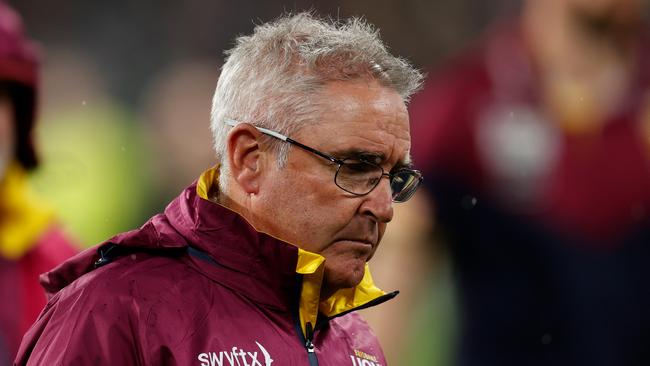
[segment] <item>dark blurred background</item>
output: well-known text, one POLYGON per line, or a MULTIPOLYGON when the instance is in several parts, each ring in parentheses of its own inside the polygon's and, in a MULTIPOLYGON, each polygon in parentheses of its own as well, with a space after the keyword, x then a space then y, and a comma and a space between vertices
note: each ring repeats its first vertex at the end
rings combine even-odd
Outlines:
POLYGON ((391 1, 208 1, 191 0, 182 2, 170 1, 114 1, 109 3, 80 1, 64 1, 49 3, 33 0, 8 1, 23 14, 29 33, 43 44, 48 52, 65 50, 85 59, 100 71, 108 93, 131 107, 136 106, 155 77, 172 65, 198 59, 213 63, 215 69, 222 59, 222 50, 231 47, 235 35, 249 33, 255 25, 272 19, 284 12, 314 9, 317 13, 335 18, 361 14, 379 28, 384 39, 396 53, 407 57, 418 65, 432 65, 479 34, 493 17, 516 5, 515 0, 477 1, 425 1, 421 0, 391 1))

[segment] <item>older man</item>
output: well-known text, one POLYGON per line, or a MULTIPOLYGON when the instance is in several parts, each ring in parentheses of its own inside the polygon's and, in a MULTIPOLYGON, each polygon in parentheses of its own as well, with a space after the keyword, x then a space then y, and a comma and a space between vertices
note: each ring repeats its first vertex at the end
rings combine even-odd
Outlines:
POLYGON ((386 365, 378 340, 354 310, 379 304, 395 296, 374 286, 366 262, 372 257, 393 214, 392 203, 409 200, 421 181, 420 173, 410 168, 410 141, 406 100, 421 83, 421 74, 402 59, 389 55, 374 29, 356 18, 344 23, 325 22, 303 13, 256 27, 253 35, 241 37, 229 53, 216 88, 211 122, 219 165, 203 174, 159 215, 155 216, 140 229, 117 236, 43 276, 43 284, 53 298, 39 320, 25 337, 16 363, 33 365, 70 364, 144 365, 165 364, 194 365, 386 365))

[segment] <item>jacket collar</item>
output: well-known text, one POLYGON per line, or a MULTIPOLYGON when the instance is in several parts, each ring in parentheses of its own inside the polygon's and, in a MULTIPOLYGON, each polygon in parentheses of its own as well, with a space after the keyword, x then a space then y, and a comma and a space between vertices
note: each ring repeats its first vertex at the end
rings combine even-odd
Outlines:
POLYGON ((283 305, 293 308, 298 305, 298 312, 303 332, 305 332, 307 323, 315 324, 319 313, 328 318, 336 317, 361 307, 370 306, 394 297, 396 293, 387 294, 375 286, 367 264, 364 276, 360 284, 353 288, 341 289, 326 299, 321 299, 320 295, 323 279, 325 258, 321 255, 303 250, 296 246, 258 231, 240 215, 221 205, 209 200, 218 185, 218 166, 204 172, 196 183, 185 190, 181 196, 167 207, 165 213, 171 225, 194 247, 208 254, 219 265, 205 271, 215 273, 226 268, 239 274, 235 276, 219 276, 220 280, 238 278, 242 280, 230 284, 254 300, 271 305, 283 305))

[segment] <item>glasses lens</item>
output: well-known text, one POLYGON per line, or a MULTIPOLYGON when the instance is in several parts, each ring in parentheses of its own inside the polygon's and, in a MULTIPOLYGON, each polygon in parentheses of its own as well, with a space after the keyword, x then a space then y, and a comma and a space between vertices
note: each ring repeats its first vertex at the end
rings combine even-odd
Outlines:
POLYGON ((421 175, 418 171, 410 170, 401 170, 391 175, 393 176, 390 182, 394 202, 404 202, 411 198, 416 191, 422 179, 421 175))
POLYGON ((344 190, 350 193, 361 195, 369 193, 378 183, 382 176, 383 171, 380 166, 357 160, 345 160, 343 164, 340 167, 335 177, 335 183, 344 190))

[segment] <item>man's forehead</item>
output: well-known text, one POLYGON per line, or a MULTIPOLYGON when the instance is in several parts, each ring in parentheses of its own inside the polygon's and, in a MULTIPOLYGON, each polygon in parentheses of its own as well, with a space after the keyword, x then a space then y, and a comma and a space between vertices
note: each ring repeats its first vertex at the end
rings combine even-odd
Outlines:
POLYGON ((388 161, 395 162, 400 161, 409 162, 408 153, 410 146, 410 139, 408 119, 408 112, 400 95, 375 81, 361 80, 330 82, 318 94, 313 107, 315 122, 300 129, 296 136, 312 143, 337 157, 349 157, 362 155, 373 156, 381 162, 388 161))

